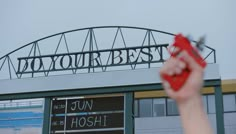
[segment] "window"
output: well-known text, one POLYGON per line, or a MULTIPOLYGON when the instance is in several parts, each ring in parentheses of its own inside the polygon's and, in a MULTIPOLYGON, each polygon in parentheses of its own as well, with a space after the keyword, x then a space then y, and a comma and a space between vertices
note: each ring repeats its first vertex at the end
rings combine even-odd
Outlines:
POLYGON ((139 107, 139 102, 140 101, 136 100, 134 102, 134 116, 137 117, 139 116, 139 109, 138 111, 139 107))
POLYGON ((205 96, 202 96, 203 104, 205 112, 207 113, 207 106, 208 108, 207 103, 207 96, 203 95, 205 96))
POLYGON ((154 117, 165 116, 166 114, 166 106, 165 99, 164 98, 160 99, 162 98, 158 99, 154 99, 153 102, 153 115, 154 117))
POLYGON ((139 107, 139 116, 142 117, 152 117, 152 99, 140 99, 139 102, 140 106, 139 107))
POLYGON ((234 94, 230 94, 228 95, 223 95, 223 100, 224 112, 231 112, 236 111, 236 102, 235 98, 236 100, 236 95, 234 94))
MULTIPOLYGON (((179 113, 178 108, 176 103, 173 99, 161 98, 154 98, 152 99, 145 99, 135 100, 134 103, 134 116, 137 117, 155 117, 170 116, 174 116, 179 115, 179 113)), ((223 104, 224 112, 236 112, 236 94, 226 94, 228 95, 223 95, 223 104)), ((203 97, 202 95, 203 104, 205 112, 209 114, 215 114, 216 112, 215 95, 204 95, 203 97)))
POLYGON ((167 99, 167 114, 170 115, 179 115, 179 114, 176 102, 172 99, 167 99))
POLYGON ((208 102, 208 113, 210 114, 214 114, 216 109, 215 104, 216 106, 215 101, 215 96, 213 95, 209 95, 207 96, 208 102))
POLYGON ((36 99, 26 99, 14 100, 0 101, 0 107, 1 111, 0 116, 0 131, 4 130, 3 131, 2 133, 15 134, 27 133, 26 132, 25 130, 29 129, 31 133, 36 134, 40 134, 42 133, 43 121, 43 115, 44 107, 43 109, 44 100, 43 98, 40 98, 36 99))

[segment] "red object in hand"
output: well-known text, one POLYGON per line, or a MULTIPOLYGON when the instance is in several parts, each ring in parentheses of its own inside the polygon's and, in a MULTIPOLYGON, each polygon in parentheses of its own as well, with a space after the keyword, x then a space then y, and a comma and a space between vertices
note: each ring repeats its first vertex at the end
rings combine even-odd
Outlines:
MULTIPOLYGON (((206 67, 206 63, 199 53, 197 49, 192 46, 188 38, 185 37, 181 34, 179 34, 175 36, 174 42, 172 46, 170 47, 173 47, 178 50, 172 52, 169 50, 170 55, 174 57, 178 57, 177 56, 180 52, 185 50, 202 68, 204 68, 206 67)), ((169 83, 171 87, 174 91, 178 91, 185 83, 187 79, 188 78, 191 71, 188 67, 188 64, 186 68, 186 69, 183 70, 181 74, 177 75, 170 76, 166 74, 162 77, 169 83)), ((204 42, 200 42, 200 40, 198 45, 197 43, 197 47, 201 45, 204 42)))

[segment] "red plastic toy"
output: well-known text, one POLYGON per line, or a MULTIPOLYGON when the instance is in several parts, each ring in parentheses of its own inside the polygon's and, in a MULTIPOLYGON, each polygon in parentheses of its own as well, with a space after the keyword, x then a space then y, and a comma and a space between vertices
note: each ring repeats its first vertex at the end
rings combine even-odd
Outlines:
MULTIPOLYGON (((185 50, 202 68, 204 68, 206 67, 206 63, 199 53, 197 49, 198 48, 199 50, 201 46, 204 42, 204 38, 200 38, 200 39, 197 43, 196 48, 192 46, 188 38, 185 37, 181 34, 177 34, 174 39, 174 42, 172 46, 168 50, 171 56, 176 57, 181 51, 185 50), (175 51, 170 51, 171 48, 178 49, 175 51)), ((163 78, 167 81, 168 81, 171 87, 174 91, 178 91, 184 84, 188 77, 191 71, 188 67, 179 75, 170 76, 168 75, 164 75, 163 78)))

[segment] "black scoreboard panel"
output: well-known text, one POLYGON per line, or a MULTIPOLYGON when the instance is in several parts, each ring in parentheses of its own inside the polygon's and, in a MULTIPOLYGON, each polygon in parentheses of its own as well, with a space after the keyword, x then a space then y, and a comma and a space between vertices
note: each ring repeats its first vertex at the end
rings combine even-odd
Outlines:
POLYGON ((124 132, 124 96, 115 96, 113 97, 88 98, 70 99, 71 98, 56 100, 52 100, 51 117, 50 129, 50 133, 61 134, 59 133, 73 134, 77 133, 82 134, 123 134, 124 132))

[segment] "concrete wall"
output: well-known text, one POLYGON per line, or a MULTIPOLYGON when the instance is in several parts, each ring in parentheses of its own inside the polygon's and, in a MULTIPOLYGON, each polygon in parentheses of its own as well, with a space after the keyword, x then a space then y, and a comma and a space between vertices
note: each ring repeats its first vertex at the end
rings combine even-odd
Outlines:
MULTIPOLYGON (((135 134, 181 134, 183 133, 181 124, 179 116, 169 116, 165 117, 156 117, 140 118, 136 118, 135 121, 135 134)), ((225 134, 236 134, 236 113, 226 113, 224 114, 225 128, 225 134)), ((215 114, 209 114, 208 116, 212 126, 214 129, 216 134, 216 118, 215 114)))
POLYGON ((181 134, 182 132, 181 124, 179 116, 171 116, 167 117, 156 117, 140 118, 136 118, 135 121, 135 134, 181 134))

